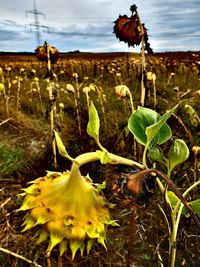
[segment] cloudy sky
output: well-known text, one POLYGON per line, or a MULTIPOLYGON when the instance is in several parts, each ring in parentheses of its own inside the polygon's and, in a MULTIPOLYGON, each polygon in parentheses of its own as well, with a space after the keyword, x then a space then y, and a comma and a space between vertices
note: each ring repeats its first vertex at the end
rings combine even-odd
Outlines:
MULTIPOLYGON (((133 51, 138 52, 140 48, 128 48, 127 44, 120 42, 113 33, 113 22, 118 18, 119 14, 124 15, 124 14, 131 15, 130 8, 131 4, 136 4, 142 21, 148 29, 149 39, 151 46, 155 52, 174 51, 200 51, 200 0, 137 0, 133 1, 125 0, 115 0, 113 1, 105 0, 35 0, 38 15, 40 45, 46 40, 50 44, 57 47, 60 51, 65 52, 77 50, 83 51, 98 52, 133 51)), ((38 44, 37 37, 35 30, 35 18, 33 13, 34 9, 34 0, 0 0, 0 51, 29 51, 33 52, 38 44)))

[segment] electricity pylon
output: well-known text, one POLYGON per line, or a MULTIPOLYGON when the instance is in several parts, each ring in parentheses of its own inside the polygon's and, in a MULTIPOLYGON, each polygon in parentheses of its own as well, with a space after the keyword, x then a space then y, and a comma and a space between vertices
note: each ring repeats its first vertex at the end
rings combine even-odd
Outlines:
POLYGON ((38 47, 41 43, 40 36, 40 28, 44 29, 42 30, 48 32, 48 27, 43 25, 40 25, 39 21, 39 17, 37 16, 42 16, 45 20, 45 14, 37 10, 36 5, 36 1, 34 0, 34 9, 29 11, 26 11, 26 17, 27 15, 27 18, 29 13, 34 15, 34 23, 28 24, 28 25, 30 28, 30 30, 33 26, 35 29, 36 36, 36 40, 38 47))

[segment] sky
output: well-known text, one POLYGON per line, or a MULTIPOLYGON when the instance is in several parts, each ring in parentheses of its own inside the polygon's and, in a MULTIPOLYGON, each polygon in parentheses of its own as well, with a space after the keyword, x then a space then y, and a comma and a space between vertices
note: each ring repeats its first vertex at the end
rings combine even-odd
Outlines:
POLYGON ((179 51, 200 51, 200 0, 137 0, 133 1, 125 0, 116 0, 112 1, 104 0, 36 0, 36 9, 34 7, 34 0, 0 0, 0 51, 34 52, 35 48, 40 44, 41 45, 46 41, 51 45, 55 46, 60 52, 66 52, 78 50, 82 52, 140 52, 140 47, 129 48, 127 44, 118 40, 113 32, 114 21, 121 15, 131 16, 130 7, 135 3, 142 22, 148 30, 149 37, 149 41, 154 52, 179 51), (35 19, 33 10, 37 11, 38 23, 35 19), (39 24, 38 30, 35 29, 35 24, 39 24), (38 39, 37 31, 39 32, 39 44, 38 39))

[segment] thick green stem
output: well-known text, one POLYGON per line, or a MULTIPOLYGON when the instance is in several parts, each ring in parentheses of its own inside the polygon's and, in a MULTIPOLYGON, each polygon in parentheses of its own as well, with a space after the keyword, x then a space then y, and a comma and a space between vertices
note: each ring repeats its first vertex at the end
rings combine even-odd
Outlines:
MULTIPOLYGON (((175 266, 176 252, 176 244, 175 246, 178 230, 179 225, 182 212, 184 206, 181 202, 180 200, 179 200, 176 205, 174 209, 173 213, 171 217, 172 217, 173 221, 172 220, 173 225, 171 239, 171 245, 172 243, 170 255, 171 256, 170 261, 170 267, 174 267, 175 266)), ((199 181, 190 186, 183 194, 183 197, 186 197, 190 191, 196 187, 200 184, 200 179, 199 181)))
POLYGON ((176 246, 177 230, 179 229, 176 229, 176 214, 172 213, 171 216, 172 226, 172 230, 170 238, 169 247, 169 265, 170 267, 174 267, 175 266, 176 252, 176 246))
POLYGON ((142 159, 143 163, 144 167, 145 166, 146 169, 147 167, 146 159, 147 157, 148 145, 146 145, 143 152, 143 161, 142 159))
MULTIPOLYGON (((102 156, 104 152, 100 151, 95 151, 97 152, 90 152, 82 154, 76 157, 73 161, 72 167, 71 170, 74 170, 81 167, 83 165, 87 163, 101 159, 101 154, 102 156)), ((110 159, 110 164, 121 164, 130 166, 135 167, 140 169, 144 169, 145 168, 144 165, 141 164, 135 161, 119 156, 116 155, 108 152, 108 156, 110 159)))

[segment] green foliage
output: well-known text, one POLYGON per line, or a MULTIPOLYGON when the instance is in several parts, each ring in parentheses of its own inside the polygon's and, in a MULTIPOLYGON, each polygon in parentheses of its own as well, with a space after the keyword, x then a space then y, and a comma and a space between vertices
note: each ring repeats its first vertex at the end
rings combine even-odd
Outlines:
POLYGON ((162 151, 159 151, 161 150, 157 147, 154 147, 156 148, 152 148, 149 152, 148 155, 150 159, 154 162, 156 161, 161 163, 165 165, 166 167, 168 163, 168 161, 163 155, 162 151))
POLYGON ((12 176, 13 175, 21 170, 26 166, 27 162, 25 159, 26 158, 23 151, 19 148, 16 148, 7 144, 1 143, 0 146, 0 177, 8 176, 12 176))
POLYGON ((189 118, 189 120, 191 124, 193 127, 197 127, 200 123, 200 119, 197 113, 193 107, 191 105, 187 104, 184 107, 185 110, 189 118))
POLYGON ((134 136, 137 141, 141 144, 148 147, 153 147, 158 144, 160 145, 167 141, 171 136, 172 134, 170 127, 166 124, 167 119, 168 119, 175 110, 176 109, 178 105, 176 105, 176 106, 162 116, 161 116, 155 111, 148 108, 142 107, 138 107, 137 111, 132 114, 128 121, 128 127, 131 132, 134 136))
MULTIPOLYGON (((199 217, 200 215, 200 199, 196 199, 196 200, 189 202, 188 203, 192 209, 194 213, 196 213, 199 217)), ((170 201, 171 206, 174 208, 175 207, 179 200, 177 196, 171 191, 167 191, 167 195, 170 201)), ((188 217, 191 215, 187 212, 189 211, 184 207, 183 206, 181 213, 186 216, 188 217)))
POLYGON ((96 109, 92 101, 90 106, 89 113, 89 119, 87 127, 87 133, 97 141, 98 139, 99 141, 99 134, 100 122, 98 114, 96 109))
MULTIPOLYGON (((75 130, 75 119, 74 105, 71 94, 65 90, 65 84, 71 74, 77 71, 80 81, 84 86, 88 85, 89 80, 83 78, 89 77, 89 79, 100 85, 104 91, 107 100, 106 104, 106 118, 108 127, 108 131, 102 130, 101 140, 108 148, 106 140, 111 147, 113 144, 108 137, 116 137, 118 134, 118 127, 125 124, 131 111, 127 107, 127 98, 123 102, 115 97, 113 87, 119 83, 118 77, 119 67, 122 83, 126 81, 126 85, 131 88, 134 98, 134 104, 137 105, 140 101, 137 90, 141 82, 136 78, 138 74, 138 65, 140 62, 135 54, 134 60, 138 60, 138 64, 131 64, 129 59, 121 61, 121 59, 113 60, 109 57, 109 61, 99 60, 91 60, 89 65, 88 60, 82 59, 80 65, 80 58, 72 60, 62 58, 62 63, 53 65, 52 70, 57 76, 55 84, 58 85, 59 100, 65 104, 64 117, 64 122, 61 126, 62 132, 67 132, 66 138, 71 135, 77 137, 75 142, 73 138, 71 143, 63 139, 64 144, 69 144, 70 151, 75 151, 79 143, 80 137, 75 130), (59 74, 60 69, 64 74, 59 74), (73 125, 69 118, 73 120, 73 125)), ((171 70, 168 69, 165 57, 162 59, 148 59, 147 68, 155 69, 157 77, 156 84, 158 91, 158 103, 157 107, 161 112, 178 101, 177 96, 170 86, 166 91, 166 78, 171 70)), ((32 68, 34 68, 41 88, 42 99, 44 108, 48 109, 49 99, 46 80, 43 79, 46 74, 46 67, 42 68, 41 65, 31 59, 31 65, 22 62, 20 57, 19 63, 15 62, 12 66, 12 71, 8 76, 11 82, 10 98, 8 103, 10 107, 15 109, 16 88, 15 77, 18 73, 21 67, 26 67, 28 78, 32 68)), ((181 88, 191 88, 192 94, 190 94, 192 103, 196 102, 197 104, 193 107, 198 115, 198 98, 194 96, 194 91, 199 89, 199 71, 195 72, 190 61, 186 62, 185 55, 183 64, 175 64, 173 70, 176 74, 174 79, 171 84, 179 88, 179 94, 184 93, 181 88)), ((38 118, 43 121, 44 115, 41 111, 40 107, 35 105, 38 103, 38 94, 35 90, 29 91, 32 79, 24 79, 21 89, 21 112, 27 114, 33 119, 38 118)), ((2 177, 2 171, 7 172, 9 177, 10 175, 20 162, 22 153, 21 149, 17 152, 9 146, 5 145, 6 152, 7 156, 3 160, 2 145, 0 147, 0 177, 2 177), (9 162, 8 154, 13 157, 12 166, 9 162)), ((158 139, 153 139, 150 143, 149 156, 153 161, 157 161, 167 166, 168 160, 162 152, 160 147, 154 147, 155 143, 160 146, 162 139, 165 143, 165 135, 167 127, 159 129, 158 139), (159 133, 163 130, 161 140, 159 133)), ((193 121, 193 113, 190 109, 185 111, 185 116, 180 116, 185 124, 187 117, 189 121, 189 126, 193 128, 197 124, 198 120, 193 121)), ((101 163, 106 163, 108 154, 106 151, 100 153, 101 163)), ((80 104, 83 111, 85 106, 85 95, 80 94, 80 104)), ((95 137, 99 136, 99 126, 90 129, 95 137)), ((146 127, 148 127, 158 122, 161 117, 157 112, 159 119, 155 115, 155 120, 146 127)), ((61 146, 59 152, 65 156, 67 156, 66 150, 61 146)), ((91 99, 96 100, 96 92, 91 92, 91 99)), ((145 146, 147 142, 147 134, 144 130, 144 144, 145 146)), ((173 207, 175 205, 176 195, 174 199, 170 202, 173 207)), ((84 112, 79 115, 84 122, 84 112)), ((90 243, 87 244, 87 251, 91 248, 90 243)), ((6 92, 8 92, 8 86, 5 82, 6 92)), ((0 95, 3 100, 3 90, 0 95)), ((171 199, 169 195, 174 193, 170 191, 168 197, 171 199)), ((151 134, 151 130, 155 130, 150 128, 149 137, 151 134)), ((0 262, 5 264, 1 257, 0 262)), ((4 130, 2 126, 2 132, 4 135, 4 130)), ((3 110, 5 105, 1 105, 3 110)), ((46 134, 47 128, 45 128, 45 136, 46 134)), ((23 167, 25 163, 21 161, 23 167)), ((71 84, 75 85, 74 80, 71 84)), ((11 108, 10 115, 13 113, 11 108)), ((13 128, 11 134, 13 137, 13 128)), ((19 136, 19 131, 17 131, 17 135, 19 136)), ((94 121, 97 120, 92 116, 94 121)), ((127 139, 127 131, 125 136, 127 139)), ((166 134, 167 139, 169 134, 166 134)))
POLYGON ((98 150, 99 151, 96 151, 99 156, 101 164, 106 164, 110 162, 110 157, 109 159, 108 151, 107 150, 103 150, 103 152, 98 150))
MULTIPOLYGON (((199 216, 200 216, 200 199, 195 200, 190 202, 189 203, 193 211, 199 216)), ((184 216, 189 216, 189 214, 187 210, 186 211, 185 206, 182 211, 182 214, 186 215, 184 216)))
POLYGON ((107 164, 110 160, 107 149, 104 148, 101 144, 99 140, 99 136, 100 122, 99 116, 97 111, 92 101, 91 100, 91 104, 89 110, 89 120, 87 126, 87 133, 96 140, 97 143, 99 147, 102 151, 97 151, 97 154, 99 154, 99 156, 101 164, 107 164))
POLYGON ((179 139, 175 139, 171 145, 168 155, 168 171, 170 172, 178 165, 184 162, 189 156, 189 150, 186 144, 183 140, 179 139))
POLYGON ((55 137, 58 150, 60 155, 69 159, 72 160, 72 159, 67 152, 65 147, 58 133, 54 130, 54 133, 55 137))
POLYGON ((155 143, 160 145, 166 142, 170 138, 172 133, 170 128, 166 123, 166 122, 168 119, 177 108, 179 106, 177 105, 168 111, 162 116, 158 119, 158 121, 146 128, 147 142, 147 144, 151 144, 149 143, 154 141, 152 140, 155 139, 155 143))
POLYGON ((167 196, 169 200, 172 207, 174 208, 179 200, 177 196, 171 191, 167 191, 167 196))

